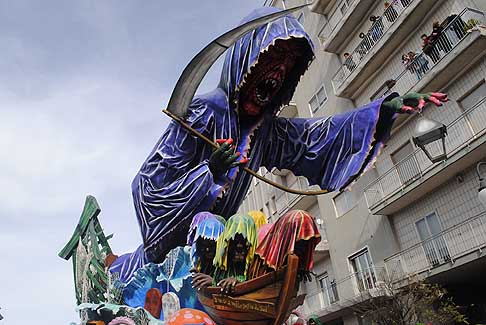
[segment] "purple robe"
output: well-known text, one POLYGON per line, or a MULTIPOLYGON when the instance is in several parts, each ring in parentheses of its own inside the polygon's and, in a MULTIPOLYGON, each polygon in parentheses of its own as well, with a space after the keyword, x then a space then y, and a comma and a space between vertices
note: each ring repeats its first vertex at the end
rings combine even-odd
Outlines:
MULTIPOLYGON (((274 168, 291 170, 295 175, 306 177, 311 185, 319 185, 322 189, 339 190, 350 184, 372 164, 382 145, 388 136, 394 119, 394 114, 386 112, 381 108, 382 98, 363 107, 338 115, 320 118, 275 118, 276 111, 290 100, 301 75, 305 72, 313 55, 313 43, 294 16, 286 16, 243 36, 227 53, 219 86, 211 93, 194 97, 185 120, 190 125, 211 140, 233 138, 238 151, 249 157, 248 167, 257 171, 262 165, 269 170, 274 168), (251 124, 239 119, 235 100, 237 96, 236 90, 260 54, 278 39, 287 39, 291 37, 306 40, 307 47, 286 80, 278 98, 266 107, 264 115, 258 123, 251 124)), ((208 167, 208 159, 213 151, 211 147, 172 121, 137 174, 132 184, 132 190, 136 214, 142 235, 146 259, 157 262, 172 248, 184 245, 192 217, 198 212, 209 211, 227 218, 236 213, 251 183, 252 175, 233 168, 224 179, 215 179, 208 167)), ((266 7, 254 11, 243 22, 279 9, 266 7)))

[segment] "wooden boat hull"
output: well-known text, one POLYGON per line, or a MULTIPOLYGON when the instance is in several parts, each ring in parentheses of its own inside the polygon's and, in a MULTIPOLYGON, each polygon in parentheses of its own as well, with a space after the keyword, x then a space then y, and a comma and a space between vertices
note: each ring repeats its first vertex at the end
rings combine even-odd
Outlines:
POLYGON ((298 265, 298 258, 292 254, 288 260, 288 264, 285 268, 239 284, 235 288, 235 293, 231 295, 222 294, 220 287, 210 287, 197 292, 199 300, 209 314, 218 324, 231 325, 245 324, 252 325, 280 325, 287 319, 291 311, 303 303, 305 295, 297 296, 298 287, 298 283, 296 278, 298 265))

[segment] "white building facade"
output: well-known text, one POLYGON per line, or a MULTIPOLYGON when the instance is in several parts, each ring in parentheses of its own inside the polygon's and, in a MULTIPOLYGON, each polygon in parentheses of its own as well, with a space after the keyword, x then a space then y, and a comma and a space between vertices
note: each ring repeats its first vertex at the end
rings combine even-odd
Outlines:
MULTIPOLYGON (((357 299, 373 293, 381 281, 413 274, 444 284, 459 304, 476 304, 476 309, 470 311, 470 319, 486 320, 486 299, 480 292, 486 288, 486 281, 482 275, 486 269, 486 207, 482 206, 477 197, 479 183, 475 164, 486 159, 486 29, 486 0, 314 0, 313 4, 296 15, 316 44, 316 57, 297 88, 292 104, 282 110, 280 116, 291 117, 329 116, 354 109, 391 92, 401 93, 439 91, 448 93, 451 100, 442 108, 431 107, 422 114, 447 125, 446 149, 448 159, 434 164, 411 141, 418 116, 402 116, 395 122, 392 135, 372 169, 359 179, 350 191, 313 197, 301 196, 285 193, 255 179, 239 211, 261 210, 273 221, 290 209, 304 209, 312 214, 320 228, 323 239, 315 254, 315 280, 300 287, 308 295, 301 311, 307 316, 316 315, 326 324, 365 324, 353 307, 357 299), (422 47, 421 34, 431 35, 433 22, 438 22, 444 30, 432 49, 422 47), (410 54, 411 59, 407 65, 403 63, 403 54, 410 54)), ((262 171, 265 176, 293 188, 307 189, 307 181, 286 171, 262 171)), ((267 0, 266 5, 288 8, 305 3, 305 0, 267 0)))

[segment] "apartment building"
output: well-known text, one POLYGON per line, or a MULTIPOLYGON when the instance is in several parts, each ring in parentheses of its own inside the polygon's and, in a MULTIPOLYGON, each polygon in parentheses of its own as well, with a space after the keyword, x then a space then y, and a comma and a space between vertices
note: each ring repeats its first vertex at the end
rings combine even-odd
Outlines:
MULTIPOLYGON (((486 0, 314 0, 313 4, 296 15, 316 44, 316 58, 298 86, 291 105, 281 110, 280 115, 286 117, 328 116, 354 109, 392 92, 404 94, 410 91, 440 91, 448 93, 451 100, 444 108, 425 109, 423 115, 445 124, 448 132, 445 142, 447 160, 433 164, 411 140, 419 116, 400 116, 394 125, 392 135, 374 165, 349 191, 313 197, 288 194, 255 180, 240 210, 262 210, 273 221, 290 209, 305 209, 314 216, 324 238, 316 250, 314 271, 316 280, 301 286, 307 297, 301 311, 305 316, 316 315, 326 324, 367 324, 366 320, 357 315, 353 306, 375 292, 381 281, 398 280, 412 274, 440 283, 447 287, 459 304, 475 304, 475 309, 468 311, 471 318, 486 320, 485 278, 481 275, 486 269, 486 207, 481 205, 477 197, 479 183, 475 164, 486 159, 486 30, 486 0), (433 48, 423 46, 422 34, 431 35, 434 21, 444 28, 433 48)), ((287 171, 261 169, 260 173, 291 188, 308 189, 307 181, 287 171)), ((302 4, 306 0, 267 0, 266 5, 287 8, 302 4)), ((441 146, 428 148, 435 154, 441 146)))

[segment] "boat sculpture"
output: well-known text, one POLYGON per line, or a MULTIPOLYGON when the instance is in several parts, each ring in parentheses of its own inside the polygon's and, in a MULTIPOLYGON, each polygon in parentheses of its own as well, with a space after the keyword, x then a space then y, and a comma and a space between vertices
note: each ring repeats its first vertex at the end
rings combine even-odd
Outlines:
POLYGON ((208 287, 197 292, 198 298, 203 305, 209 315, 218 323, 228 325, 250 324, 253 325, 280 325, 287 319, 291 311, 303 303, 306 294, 297 295, 299 286, 297 278, 298 257, 294 255, 289 255, 287 266, 276 271, 268 273, 264 275, 238 284, 235 288, 234 293, 230 295, 223 294, 220 287, 208 287))

